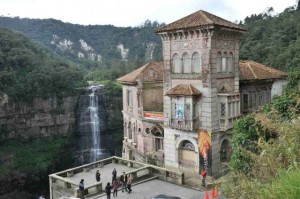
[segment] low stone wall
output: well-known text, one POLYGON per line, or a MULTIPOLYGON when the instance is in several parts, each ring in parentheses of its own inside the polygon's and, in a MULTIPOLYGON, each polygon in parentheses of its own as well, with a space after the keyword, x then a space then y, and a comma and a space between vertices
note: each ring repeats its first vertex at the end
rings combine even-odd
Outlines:
MULTIPOLYGON (((50 195, 50 199, 60 199, 65 197, 69 198, 74 197, 80 197, 78 190, 79 189, 78 184, 66 178, 75 174, 89 170, 91 168, 99 167, 100 168, 104 165, 112 163, 118 164, 122 164, 133 168, 133 170, 126 173, 132 175, 133 180, 131 181, 135 184, 151 178, 156 177, 161 180, 181 185, 183 184, 184 174, 182 173, 159 167, 138 162, 124 159, 114 156, 109 158, 98 161, 78 167, 70 169, 53 174, 49 175, 50 195)), ((101 182, 91 185, 85 187, 85 197, 91 197, 91 196, 103 194, 102 183, 101 182)), ((120 179, 120 176, 116 177, 120 179)))

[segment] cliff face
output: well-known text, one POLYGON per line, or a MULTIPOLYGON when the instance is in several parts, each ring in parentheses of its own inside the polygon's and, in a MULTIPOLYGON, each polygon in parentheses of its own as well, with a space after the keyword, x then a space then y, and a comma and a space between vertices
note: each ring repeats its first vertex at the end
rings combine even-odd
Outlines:
POLYGON ((21 137, 24 138, 31 138, 47 136, 58 135, 65 135, 73 131, 75 122, 75 108, 77 99, 77 95, 72 97, 66 97, 61 100, 57 100, 57 98, 43 99, 34 99, 32 103, 30 104, 10 103, 8 99, 3 97, 0 103, 0 140, 3 140, 21 137))

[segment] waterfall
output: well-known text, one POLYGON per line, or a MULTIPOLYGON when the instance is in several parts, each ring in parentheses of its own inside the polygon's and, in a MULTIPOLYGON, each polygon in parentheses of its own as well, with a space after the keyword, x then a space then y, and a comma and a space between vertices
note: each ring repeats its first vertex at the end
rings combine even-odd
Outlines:
POLYGON ((91 86, 89 87, 92 91, 93 92, 89 95, 90 97, 90 103, 88 108, 90 113, 90 121, 92 137, 92 144, 90 152, 90 156, 91 162, 94 162, 99 159, 100 155, 101 155, 100 136, 100 127, 99 123, 100 121, 98 115, 98 97, 99 96, 95 95, 95 91, 97 88, 97 86, 91 86))
POLYGON ((77 165, 85 164, 93 162, 109 157, 113 148, 112 137, 111 133, 107 129, 107 113, 105 104, 104 89, 104 85, 98 85, 94 84, 85 88, 79 96, 76 108, 76 131, 78 136, 76 138, 77 142, 73 144, 78 146, 74 151, 77 165))

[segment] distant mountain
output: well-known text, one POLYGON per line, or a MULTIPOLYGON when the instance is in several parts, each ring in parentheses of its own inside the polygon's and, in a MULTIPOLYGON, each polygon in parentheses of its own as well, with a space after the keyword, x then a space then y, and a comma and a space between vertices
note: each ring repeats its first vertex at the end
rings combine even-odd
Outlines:
POLYGON ((123 28, 110 25, 91 25, 85 26, 76 24, 64 23, 58 20, 52 19, 31 19, 15 17, 14 18, 6 17, 0 17, 0 26, 12 30, 21 32, 35 40, 54 50, 54 53, 65 56, 75 61, 81 61, 88 60, 98 62, 98 65, 111 65, 113 60, 132 61, 140 60, 141 65, 142 64, 151 60, 160 60, 162 56, 161 53, 161 42, 159 37, 152 31, 161 25, 156 22, 147 21, 139 27, 129 27, 123 28))
MULTIPOLYGON (((117 27, 110 25, 91 25, 85 26, 76 24, 64 23, 58 20, 50 19, 34 19, 2 17, 0 19, 0 27, 4 27, 16 31, 22 32, 33 39, 42 43, 57 54, 72 60, 83 66, 86 71, 91 71, 98 70, 97 75, 91 73, 88 78, 101 79, 115 79, 121 75, 127 73, 151 60, 162 61, 162 44, 160 39, 154 32, 154 30, 164 24, 147 20, 144 24, 138 27, 117 27), (92 77, 93 75, 98 77, 92 77)), ((243 35, 240 48, 240 59, 250 59, 276 68, 282 70, 288 71, 300 67, 300 12, 299 5, 295 5, 274 16, 272 7, 266 12, 257 15, 255 14, 245 18, 244 22, 239 23, 249 31, 243 35)))

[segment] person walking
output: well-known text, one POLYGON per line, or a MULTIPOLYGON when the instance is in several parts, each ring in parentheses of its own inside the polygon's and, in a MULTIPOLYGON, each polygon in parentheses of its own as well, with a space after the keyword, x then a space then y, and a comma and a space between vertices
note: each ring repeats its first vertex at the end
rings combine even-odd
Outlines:
POLYGON ((96 181, 99 182, 101 178, 100 177, 101 175, 98 169, 96 172, 95 178, 96 176, 96 181))
POLYGON ((112 173, 112 184, 115 178, 116 180, 117 173, 116 169, 114 168, 113 172, 112 173))
POLYGON ((81 179, 80 183, 79 184, 80 198, 83 199, 84 199, 84 179, 81 179))
POLYGON ((128 174, 127 185, 128 190, 128 194, 130 194, 132 191, 131 187, 132 183, 132 179, 131 174, 128 174))
POLYGON ((122 185, 122 191, 123 193, 125 188, 125 191, 129 191, 127 189, 127 176, 124 171, 123 174, 120 178, 120 181, 122 185))
POLYGON ((119 183, 117 179, 116 178, 113 182, 112 186, 113 190, 113 197, 117 197, 118 187, 119 187, 119 183))
POLYGON ((107 196, 107 199, 108 199, 112 198, 110 197, 111 195, 111 191, 112 187, 109 182, 108 182, 105 188, 105 192, 107 196))

